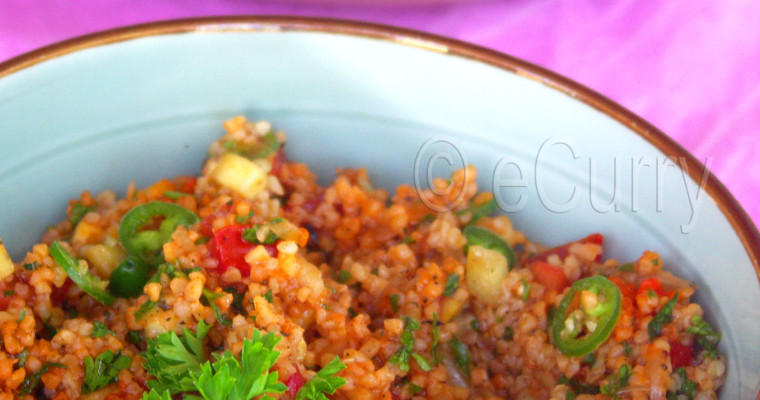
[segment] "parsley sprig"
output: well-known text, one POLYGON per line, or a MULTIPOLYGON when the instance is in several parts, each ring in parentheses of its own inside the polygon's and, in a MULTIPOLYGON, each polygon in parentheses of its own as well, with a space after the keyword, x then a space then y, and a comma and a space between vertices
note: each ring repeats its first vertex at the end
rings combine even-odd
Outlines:
POLYGON ((324 393, 333 394, 341 386, 345 383, 345 379, 333 375, 347 367, 342 363, 338 357, 335 357, 316 374, 303 385, 296 395, 296 400, 328 400, 324 393))
POLYGON ((160 335, 154 339, 148 341, 147 348, 144 356, 146 360, 144 366, 147 372, 157 379, 146 382, 149 389, 158 393, 168 392, 172 395, 180 392, 196 390, 195 384, 191 375, 191 371, 199 370, 201 365, 206 359, 203 348, 203 340, 211 327, 202 320, 198 323, 195 333, 186 328, 181 337, 172 331, 160 335))
MULTIPOLYGON (((213 362, 207 359, 203 347, 203 341, 211 327, 200 320, 195 332, 185 329, 181 336, 171 331, 149 341, 144 356, 146 360, 145 369, 157 379, 146 382, 151 391, 144 393, 143 400, 170 400, 173 396, 178 395, 187 400, 249 400, 255 398, 261 400, 273 399, 270 395, 284 393, 287 388, 280 380, 277 372, 270 372, 280 355, 279 351, 273 350, 282 338, 272 333, 262 335, 260 331, 255 329, 251 339, 245 339, 239 356, 235 356, 229 351, 215 355, 213 362)), ((333 375, 346 367, 337 356, 308 381, 299 391, 295 398, 299 400, 327 400, 324 393, 332 394, 345 383, 344 379, 333 375)))

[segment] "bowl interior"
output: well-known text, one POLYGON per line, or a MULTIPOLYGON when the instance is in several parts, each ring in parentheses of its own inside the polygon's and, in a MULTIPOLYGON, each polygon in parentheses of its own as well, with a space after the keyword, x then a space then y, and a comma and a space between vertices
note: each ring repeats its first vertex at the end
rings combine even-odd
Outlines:
POLYGON ((141 187, 163 177, 199 172, 208 144, 221 133, 221 121, 237 114, 268 120, 289 134, 288 158, 308 163, 326 183, 338 167, 367 167, 375 185, 391 190, 398 184, 415 182, 428 188, 428 172, 444 176, 468 163, 478 167, 478 184, 494 193, 517 227, 532 239, 552 246, 596 232, 606 234, 605 255, 622 260, 636 260, 644 249, 659 251, 671 271, 700 285, 697 298, 725 336, 720 349, 727 354, 729 373, 721 398, 755 398, 760 374, 760 348, 744 346, 760 336, 760 288, 751 260, 719 205, 668 156, 615 119, 543 83, 473 59, 445 53, 445 44, 421 41, 412 46, 403 38, 391 40, 315 31, 311 28, 281 31, 267 25, 251 24, 244 27, 205 29, 168 35, 147 36, 79 50, 26 68, 0 79, 0 194, 0 235, 16 260, 36 241, 46 226, 63 218, 67 201, 85 190, 113 189, 122 196, 131 180, 141 187))

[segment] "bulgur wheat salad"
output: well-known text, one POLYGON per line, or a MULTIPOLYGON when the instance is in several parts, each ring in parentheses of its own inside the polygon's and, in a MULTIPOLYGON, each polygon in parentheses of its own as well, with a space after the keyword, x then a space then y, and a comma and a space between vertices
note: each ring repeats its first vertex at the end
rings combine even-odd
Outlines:
POLYGON ((130 185, 123 200, 109 190, 96 195, 86 192, 68 204, 67 219, 48 229, 21 261, 14 264, 0 243, 0 399, 156 399, 462 399, 714 399, 726 376, 725 358, 716 349, 721 336, 704 320, 701 306, 690 301, 697 287, 667 272, 658 253, 645 251, 639 259, 624 263, 602 258, 603 236, 598 233, 552 249, 530 241, 503 215, 498 215, 492 194, 478 191, 472 166, 435 181, 435 186, 455 188, 442 195, 401 185, 392 194, 372 186, 365 169, 339 169, 332 185, 321 187, 308 166, 285 159, 285 133, 272 131, 270 124, 236 117, 224 123, 225 134, 211 145, 201 174, 161 180, 142 190, 130 185), (431 212, 429 202, 450 211, 431 212))

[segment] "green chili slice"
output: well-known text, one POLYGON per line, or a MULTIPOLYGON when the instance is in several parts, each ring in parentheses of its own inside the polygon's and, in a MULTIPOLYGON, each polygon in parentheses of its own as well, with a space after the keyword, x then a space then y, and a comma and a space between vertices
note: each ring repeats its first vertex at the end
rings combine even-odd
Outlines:
POLYGON ((113 296, 106 291, 107 281, 102 280, 98 277, 89 273, 84 265, 79 263, 57 242, 53 242, 50 247, 49 252, 56 263, 60 265, 75 284, 85 292, 100 302, 107 306, 111 306, 116 300, 113 296))
POLYGON ((143 293, 144 286, 151 277, 151 268, 139 259, 130 256, 125 259, 113 272, 110 277, 110 282, 107 289, 113 294, 119 297, 136 297, 143 293))
POLYGON ((598 275, 576 281, 565 295, 556 310, 550 326, 554 345, 565 355, 579 357, 587 355, 608 339, 617 322, 621 307, 621 295, 618 287, 605 277, 598 275), (578 304, 573 300, 583 291, 589 291, 597 296, 598 302, 596 306, 590 309, 586 309, 582 306, 575 309, 569 309, 573 303, 578 304))
POLYGON ((192 212, 181 206, 159 201, 153 201, 133 208, 122 217, 119 226, 119 240, 128 254, 150 265, 158 265, 164 261, 162 248, 164 244, 171 240, 171 235, 179 225, 188 226, 199 222, 200 218, 192 212))
POLYGON ((469 225, 464 228, 463 233, 467 241, 467 247, 478 245, 488 249, 496 251, 505 256, 508 262, 508 268, 511 270, 516 265, 516 258, 514 253, 510 246, 499 236, 485 228, 473 225, 469 225))

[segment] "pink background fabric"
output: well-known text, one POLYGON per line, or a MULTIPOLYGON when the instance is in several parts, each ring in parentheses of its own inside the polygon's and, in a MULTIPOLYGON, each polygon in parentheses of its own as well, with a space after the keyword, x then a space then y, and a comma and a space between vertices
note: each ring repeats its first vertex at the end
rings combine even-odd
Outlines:
POLYGON ((607 96, 640 115, 668 134, 708 165, 737 198, 756 223, 760 221, 760 157, 754 153, 760 146, 760 28, 756 20, 760 13, 760 2, 753 0, 636 0, 604 1, 571 0, 453 1, 416 0, 411 2, 372 0, 359 1, 321 0, 316 1, 190 0, 0 0, 0 61, 53 42, 108 28, 163 19, 232 14, 275 14, 338 17, 402 26, 452 37, 495 49, 540 65, 569 77, 607 96))

